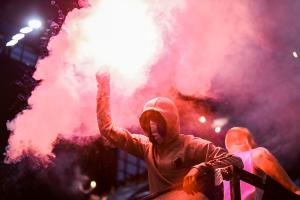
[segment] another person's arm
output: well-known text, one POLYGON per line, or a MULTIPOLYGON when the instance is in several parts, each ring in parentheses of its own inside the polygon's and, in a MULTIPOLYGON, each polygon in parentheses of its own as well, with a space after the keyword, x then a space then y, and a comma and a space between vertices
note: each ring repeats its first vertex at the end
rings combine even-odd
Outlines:
POLYGON ((97 114, 98 126, 101 134, 112 143, 119 148, 123 149, 123 150, 140 158, 144 158, 145 149, 149 143, 148 137, 141 135, 135 134, 131 134, 128 130, 120 128, 114 125, 111 118, 110 101, 110 77, 107 73, 105 74, 97 74, 98 87, 97 100, 97 114))
POLYGON ((295 185, 286 172, 282 167, 279 162, 266 148, 260 147, 253 150, 252 157, 254 167, 261 170, 276 181, 289 190, 299 195, 300 195, 300 189, 295 185))

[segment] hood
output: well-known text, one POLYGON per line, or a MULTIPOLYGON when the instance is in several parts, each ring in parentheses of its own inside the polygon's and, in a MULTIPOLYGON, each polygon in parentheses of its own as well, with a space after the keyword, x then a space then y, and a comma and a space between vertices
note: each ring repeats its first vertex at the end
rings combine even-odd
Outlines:
POLYGON ((158 97, 148 101, 144 106, 144 108, 142 114, 141 114, 139 119, 141 128, 145 131, 146 131, 145 123, 145 119, 146 113, 151 112, 155 112, 160 114, 163 118, 165 120, 167 132, 165 138, 166 136, 166 140, 168 140, 179 134, 180 130, 179 116, 177 108, 173 101, 165 97, 158 97))

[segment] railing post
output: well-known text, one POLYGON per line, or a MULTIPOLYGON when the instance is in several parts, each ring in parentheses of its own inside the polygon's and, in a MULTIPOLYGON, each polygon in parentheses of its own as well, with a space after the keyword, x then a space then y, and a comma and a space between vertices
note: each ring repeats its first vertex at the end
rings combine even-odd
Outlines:
POLYGON ((240 183, 240 178, 239 173, 234 169, 236 168, 232 167, 232 178, 230 180, 230 190, 231 200, 241 200, 240 183))

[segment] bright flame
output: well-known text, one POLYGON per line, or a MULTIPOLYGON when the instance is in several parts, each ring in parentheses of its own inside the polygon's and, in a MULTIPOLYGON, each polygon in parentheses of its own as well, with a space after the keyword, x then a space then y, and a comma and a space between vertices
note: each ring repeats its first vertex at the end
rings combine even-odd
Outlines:
MULTIPOLYGON (((153 4, 148 1, 134 0, 91 0, 91 7, 80 9, 75 9, 68 14, 59 34, 51 39, 47 48, 51 51, 51 55, 39 61, 34 76, 37 80, 43 79, 43 83, 33 91, 28 101, 32 108, 21 113, 12 121, 6 125, 12 131, 6 153, 7 157, 6 162, 16 162, 26 153, 45 159, 52 154, 54 142, 59 135, 65 138, 92 136, 99 134, 96 118, 95 103, 97 87, 95 74, 106 65, 110 66, 112 89, 112 113, 117 111, 123 114, 116 116, 115 120, 121 126, 127 127, 136 123, 136 114, 140 111, 136 107, 137 103, 145 102, 147 95, 137 99, 124 98, 124 102, 121 98, 131 96, 137 88, 146 83, 151 67, 156 64, 161 54, 166 51, 162 49, 163 35, 167 28, 164 22, 170 21, 163 14, 167 14, 177 7, 177 3, 170 3, 170 8, 163 6, 161 2, 157 0, 153 4), (156 21, 159 16, 159 22, 156 21)), ((36 27, 31 21, 32 26, 36 27)))
POLYGON ((293 51, 293 56, 296 58, 298 58, 298 55, 296 51, 293 51))
POLYGON ((96 188, 97 184, 96 181, 91 181, 90 184, 91 189, 92 188, 96 188))
POLYGON ((18 40, 10 40, 10 41, 6 43, 6 45, 7 47, 16 45, 18 42, 18 40))
POLYGON ((11 38, 14 40, 18 40, 17 41, 22 39, 26 36, 22 33, 19 33, 15 35, 11 38))
POLYGON ((36 19, 33 19, 28 22, 28 26, 34 29, 37 29, 41 27, 42 23, 40 20, 36 19))
POLYGON ((34 28, 30 27, 26 26, 27 27, 24 27, 20 29, 20 33, 26 34, 31 32, 33 29, 34 28))
POLYGON ((205 123, 206 121, 206 120, 205 116, 201 116, 199 119, 200 124, 201 123, 205 123))
POLYGON ((149 66, 154 63, 162 45, 161 34, 147 5, 145 2, 138 0, 125 1, 121 0, 103 0, 95 3, 91 8, 93 15, 87 16, 79 25, 75 23, 73 28, 79 28, 84 31, 78 39, 78 46, 77 53, 82 59, 93 61, 97 67, 105 65, 110 66, 111 73, 117 78, 119 82, 126 81, 126 89, 134 89, 137 85, 141 85, 146 81, 145 74, 149 66))
POLYGON ((220 133, 221 131, 221 127, 216 127, 215 130, 216 133, 220 133))

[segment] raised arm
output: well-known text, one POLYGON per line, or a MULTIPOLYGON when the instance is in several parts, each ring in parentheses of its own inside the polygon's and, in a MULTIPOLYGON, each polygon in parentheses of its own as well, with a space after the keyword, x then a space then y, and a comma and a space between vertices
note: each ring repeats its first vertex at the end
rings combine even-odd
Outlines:
POLYGON ((149 142, 148 137, 142 135, 134 134, 130 133, 128 130, 120 128, 114 125, 112 121, 111 115, 110 104, 110 77, 108 73, 103 74, 97 74, 98 87, 97 100, 97 117, 99 130, 102 135, 116 146, 121 149, 140 158, 144 158, 144 153, 148 146, 149 142))
POLYGON ((292 181, 288 175, 282 167, 278 161, 266 148, 260 147, 253 150, 252 157, 254 167, 261 170, 265 173, 283 186, 287 189, 299 195, 300 195, 300 190, 292 181))

